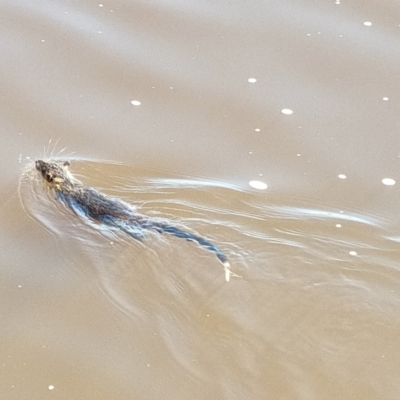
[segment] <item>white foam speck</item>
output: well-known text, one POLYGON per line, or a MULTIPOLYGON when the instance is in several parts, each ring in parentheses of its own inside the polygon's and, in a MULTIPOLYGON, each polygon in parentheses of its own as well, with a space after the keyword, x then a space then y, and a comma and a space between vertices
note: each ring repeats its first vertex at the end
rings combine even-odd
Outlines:
POLYGON ((357 252, 355 251, 350 251, 349 254, 353 256, 356 256, 357 254, 357 252))
POLYGON ((135 106, 140 106, 141 104, 141 102, 137 100, 133 100, 132 99, 131 104, 135 106))
POLYGON ((372 26, 372 22, 368 21, 366 21, 362 24, 365 26, 369 26, 367 27, 372 26))
POLYGON ((346 179, 347 177, 347 176, 343 174, 339 174, 338 177, 340 179, 346 179))
POLYGON ((259 181, 253 180, 249 182, 249 184, 252 188, 260 190, 264 190, 268 188, 268 185, 266 183, 259 181))
POLYGON ((381 180, 383 181, 382 182, 384 185, 391 186, 395 185, 396 181, 394 179, 390 178, 385 178, 381 180))
POLYGON ((49 390, 53 390, 56 388, 52 385, 49 385, 48 388, 49 390))
POLYGON ((255 78, 249 78, 248 81, 249 83, 253 83, 257 82, 257 79, 255 78))
POLYGON ((256 128, 255 130, 256 132, 260 132, 262 130, 260 128, 256 128))
POLYGON ((383 101, 387 101, 390 99, 387 97, 383 97, 383 101))
POLYGON ((281 110, 281 112, 282 114, 289 115, 293 114, 293 110, 289 109, 285 109, 287 108, 281 110))
POLYGON ((335 225, 337 228, 341 228, 343 226, 341 224, 337 224, 335 225))

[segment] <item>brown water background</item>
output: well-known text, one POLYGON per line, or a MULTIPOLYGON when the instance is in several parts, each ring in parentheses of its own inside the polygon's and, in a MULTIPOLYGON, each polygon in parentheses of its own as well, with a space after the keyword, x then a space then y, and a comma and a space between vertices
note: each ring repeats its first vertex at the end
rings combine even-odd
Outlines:
POLYGON ((400 399, 400 216, 399 210, 400 150, 400 2, 388 1, 204 1, 40 1, 5 0, 0 3, 1 164, 0 253, 0 394, 1 399, 306 399, 400 399), (169 219, 214 241, 228 254, 234 272, 242 276, 225 283, 223 269, 212 253, 177 238, 150 233, 142 243, 78 219, 42 187, 32 168, 32 160, 62 151, 58 158, 72 160, 71 171, 84 182, 136 205, 143 214, 169 219), (248 184, 254 179, 268 184, 268 190, 256 190, 248 184), (385 177, 398 182, 393 186, 383 184, 385 177))

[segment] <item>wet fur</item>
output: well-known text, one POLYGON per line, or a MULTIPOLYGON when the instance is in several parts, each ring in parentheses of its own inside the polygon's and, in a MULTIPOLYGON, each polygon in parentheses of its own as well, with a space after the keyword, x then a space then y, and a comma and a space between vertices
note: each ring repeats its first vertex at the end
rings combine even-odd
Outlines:
POLYGON ((204 238, 182 230, 168 223, 157 221, 149 217, 137 213, 131 205, 117 198, 108 196, 91 187, 86 186, 81 182, 73 177, 68 168, 70 164, 66 162, 62 164, 39 160, 35 162, 35 167, 39 172, 49 188, 54 189, 57 199, 61 200, 65 205, 78 215, 82 215, 96 221, 121 230, 130 236, 139 240, 143 238, 142 229, 151 229, 161 233, 165 232, 187 240, 196 242, 200 245, 215 253, 217 257, 224 266, 226 280, 229 281, 230 275, 234 275, 230 270, 230 266, 226 256, 219 248, 204 238))

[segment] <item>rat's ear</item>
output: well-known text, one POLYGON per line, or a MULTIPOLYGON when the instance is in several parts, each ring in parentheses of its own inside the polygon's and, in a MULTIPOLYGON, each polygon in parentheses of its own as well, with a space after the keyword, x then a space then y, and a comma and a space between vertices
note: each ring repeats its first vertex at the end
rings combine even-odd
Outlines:
POLYGON ((69 161, 65 161, 63 165, 64 167, 68 168, 70 166, 70 162, 69 161))

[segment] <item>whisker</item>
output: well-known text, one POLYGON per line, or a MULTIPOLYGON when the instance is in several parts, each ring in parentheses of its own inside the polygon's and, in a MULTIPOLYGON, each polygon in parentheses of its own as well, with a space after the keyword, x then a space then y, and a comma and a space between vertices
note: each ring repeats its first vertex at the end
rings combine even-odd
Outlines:
POLYGON ((54 156, 54 152, 61 138, 59 138, 54 145, 52 150, 50 154, 51 158, 52 157, 54 156))
POLYGON ((57 154, 57 156, 58 156, 68 148, 66 147, 64 147, 64 148, 60 150, 57 154))

